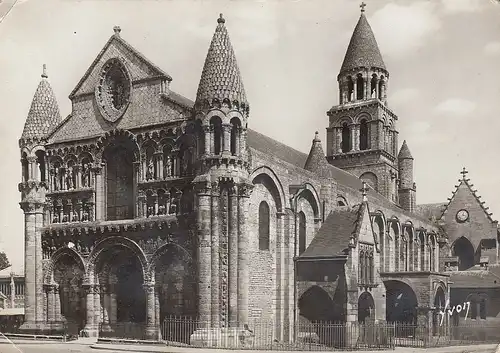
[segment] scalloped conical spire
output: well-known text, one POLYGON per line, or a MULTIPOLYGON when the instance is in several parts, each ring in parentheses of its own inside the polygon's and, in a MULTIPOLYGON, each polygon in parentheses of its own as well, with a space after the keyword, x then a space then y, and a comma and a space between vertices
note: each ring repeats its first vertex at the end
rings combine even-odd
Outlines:
POLYGON ((47 79, 46 66, 43 65, 42 79, 39 84, 33 98, 31 106, 26 120, 21 138, 25 140, 32 139, 39 139, 44 138, 56 128, 61 121, 61 116, 55 95, 47 79))
POLYGON ((221 103, 226 99, 232 103, 236 102, 243 107, 248 107, 248 104, 243 84, 237 62, 230 40, 228 32, 225 26, 225 20, 221 14, 207 54, 196 96, 196 104, 202 104, 207 101, 211 105, 213 100, 217 100, 221 103))
POLYGON ((320 138, 318 132, 316 132, 313 141, 308 157, 305 164, 304 169, 322 176, 328 177, 328 166, 324 151, 323 150, 320 138))
POLYGON ((350 41, 340 72, 346 71, 363 67, 366 68, 378 68, 387 71, 387 70, 371 27, 368 22, 364 13, 364 9, 363 7, 361 14, 350 41))
POLYGON ((412 155, 406 142, 406 140, 404 140, 398 155, 398 158, 399 160, 404 159, 413 159, 412 155))

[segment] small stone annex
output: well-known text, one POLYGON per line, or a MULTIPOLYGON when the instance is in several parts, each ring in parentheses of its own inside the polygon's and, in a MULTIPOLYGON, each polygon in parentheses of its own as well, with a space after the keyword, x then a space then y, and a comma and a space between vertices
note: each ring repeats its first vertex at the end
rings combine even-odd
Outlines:
POLYGON ((372 322, 412 322, 438 329, 438 312, 450 301, 472 300, 474 319, 497 316, 500 310, 497 222, 493 220, 464 172, 451 198, 445 204, 417 205, 412 156, 406 141, 399 149, 398 118, 386 101, 390 77, 363 8, 338 75, 339 102, 327 111, 325 151, 319 133, 314 134, 309 155, 298 151, 251 129, 250 106, 224 19, 221 14, 210 44, 194 101, 173 92, 172 77, 156 66, 124 40, 119 26, 114 32, 69 96, 73 109, 63 120, 45 68, 19 141, 23 179, 19 186, 25 218, 25 330, 63 321, 73 322, 91 337, 120 323, 137 323, 153 339, 165 317, 176 316, 196 317, 205 325, 191 337, 201 340, 215 330, 246 325, 257 319, 272 323, 272 340, 291 341, 295 324, 302 321, 372 322))

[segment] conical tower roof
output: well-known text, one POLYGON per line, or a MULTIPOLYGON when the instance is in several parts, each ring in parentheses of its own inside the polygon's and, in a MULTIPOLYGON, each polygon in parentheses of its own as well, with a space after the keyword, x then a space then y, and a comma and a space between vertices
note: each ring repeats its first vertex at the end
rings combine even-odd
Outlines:
POLYGON ((406 142, 406 140, 404 140, 401 148, 398 155, 398 159, 413 159, 413 158, 406 142))
POLYGON ((48 77, 46 73, 45 64, 41 76, 42 78, 34 95, 30 109, 24 127, 21 139, 40 139, 45 137, 55 129, 61 121, 61 116, 55 95, 47 79, 48 77))
POLYGON ((210 103, 216 98, 220 102, 227 98, 231 103, 236 101, 241 106, 248 106, 246 95, 235 55, 225 24, 225 20, 221 14, 206 57, 196 97, 196 103, 200 104, 206 101, 210 103))
POLYGON ((355 28, 349 44, 346 53, 341 69, 341 72, 350 70, 362 67, 367 68, 377 68, 387 70, 385 65, 376 40, 370 25, 369 24, 364 13, 364 9, 362 9, 361 15, 355 28))
POLYGON ((305 164, 304 169, 308 170, 321 176, 328 177, 328 166, 319 136, 318 132, 316 132, 313 141, 308 157, 305 164))

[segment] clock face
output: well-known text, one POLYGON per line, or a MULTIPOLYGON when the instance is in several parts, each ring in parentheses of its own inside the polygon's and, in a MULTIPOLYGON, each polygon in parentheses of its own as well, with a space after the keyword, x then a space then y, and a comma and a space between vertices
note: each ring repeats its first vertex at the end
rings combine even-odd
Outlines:
POLYGON ((469 215, 468 211, 464 209, 458 211, 456 216, 458 221, 460 222, 464 222, 468 219, 469 215))
POLYGON ((96 98, 101 115, 109 122, 115 122, 125 113, 130 101, 131 82, 130 77, 123 63, 118 59, 111 59, 103 66, 99 80, 99 83, 96 88, 96 98))

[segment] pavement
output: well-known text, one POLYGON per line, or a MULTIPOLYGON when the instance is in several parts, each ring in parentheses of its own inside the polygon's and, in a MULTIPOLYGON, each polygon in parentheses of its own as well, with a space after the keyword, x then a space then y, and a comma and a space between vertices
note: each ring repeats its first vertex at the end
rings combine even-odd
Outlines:
MULTIPOLYGON (((188 353, 197 353, 209 351, 216 352, 212 349, 194 348, 175 347, 163 345, 125 344, 97 343, 95 338, 81 338, 77 340, 68 342, 38 341, 18 339, 10 340, 4 337, 0 337, 0 353, 25 353, 52 352, 56 353, 60 352, 83 353, 137 352, 188 353)), ((425 353, 429 352, 436 353, 500 353, 500 344, 485 344, 481 345, 457 346, 448 347, 430 348, 425 349, 425 353)), ((381 351, 356 351, 355 353, 424 353, 424 348, 417 348, 397 347, 393 350, 381 351)), ((218 349, 216 353, 262 353, 262 351, 242 350, 226 350, 218 349)), ((304 352, 289 352, 283 351, 282 353, 306 353, 304 352)))

